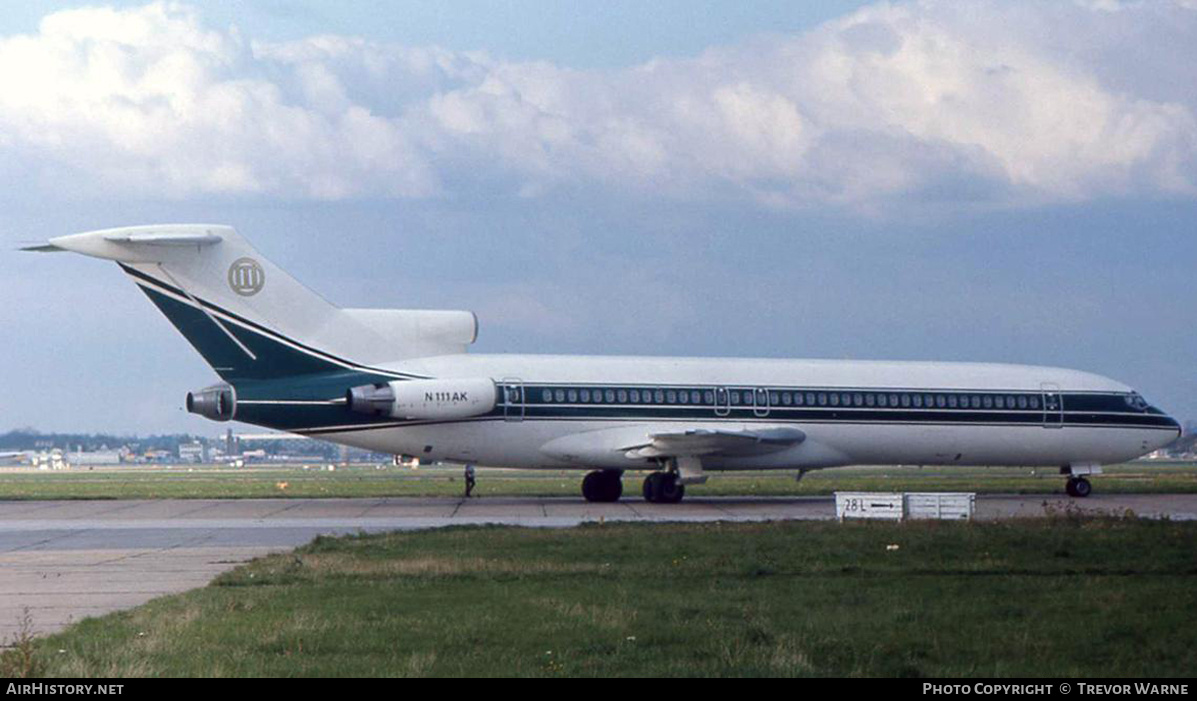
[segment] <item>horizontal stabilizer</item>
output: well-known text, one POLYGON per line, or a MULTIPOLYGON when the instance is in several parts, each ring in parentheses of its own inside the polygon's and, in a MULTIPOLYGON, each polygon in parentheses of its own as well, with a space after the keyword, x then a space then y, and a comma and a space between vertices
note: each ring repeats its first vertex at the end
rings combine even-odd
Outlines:
POLYGON ((219 243, 233 231, 228 227, 209 225, 158 225, 116 228, 55 237, 45 243, 24 247, 21 251, 42 252, 69 251, 128 264, 133 263, 160 263, 180 260, 179 256, 188 252, 179 249, 195 250, 212 246, 219 243))
POLYGON ((222 240, 221 236, 208 232, 180 232, 164 231, 130 232, 126 231, 103 236, 105 240, 119 243, 132 244, 172 246, 203 246, 218 243, 222 240))

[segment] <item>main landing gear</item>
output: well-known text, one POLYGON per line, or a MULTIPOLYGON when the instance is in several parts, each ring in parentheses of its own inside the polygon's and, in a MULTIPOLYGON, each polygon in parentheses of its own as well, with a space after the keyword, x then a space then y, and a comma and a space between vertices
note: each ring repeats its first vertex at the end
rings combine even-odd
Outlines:
POLYGON ((582 492, 585 499, 590 502, 613 502, 618 501, 622 493, 622 472, 618 470, 595 470, 586 475, 582 484, 582 492))
POLYGON ((674 472, 657 471, 650 474, 645 478, 643 485, 643 495, 646 501, 653 503, 679 503, 684 498, 685 486, 678 481, 678 475, 674 472))
MULTIPOLYGON (((617 502, 622 494, 622 472, 618 470, 593 470, 585 476, 582 483, 582 493, 587 502, 617 502)), ((676 472, 661 471, 651 472, 645 479, 643 485, 643 496, 649 503, 672 504, 681 502, 686 491, 676 472)))
POLYGON ((1082 498, 1090 495, 1092 487, 1089 481, 1083 477, 1074 477, 1069 478, 1066 484, 1066 491, 1069 496, 1082 498))

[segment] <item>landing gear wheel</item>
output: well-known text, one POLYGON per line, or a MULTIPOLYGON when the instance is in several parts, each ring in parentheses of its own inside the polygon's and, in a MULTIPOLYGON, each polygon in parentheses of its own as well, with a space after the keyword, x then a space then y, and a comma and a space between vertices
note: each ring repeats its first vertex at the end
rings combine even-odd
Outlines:
POLYGON ((585 499, 590 502, 616 502, 622 494, 622 473, 617 470, 597 470, 586 474, 582 484, 582 492, 585 499))
POLYGON ((645 500, 651 503, 679 503, 684 497, 685 488, 683 484, 678 483, 676 474, 664 472, 654 472, 644 479, 643 492, 645 500))
POLYGON ((652 472, 644 479, 642 492, 645 500, 651 503, 657 503, 660 490, 660 478, 665 473, 657 472, 652 472))
POLYGON ((1088 480, 1082 477, 1071 480, 1072 484, 1072 495, 1076 497, 1083 498, 1089 496, 1092 490, 1092 486, 1088 480))
POLYGON ((1066 484, 1066 491, 1069 496, 1081 498, 1088 497, 1093 489, 1089 481, 1083 477, 1071 477, 1066 484))

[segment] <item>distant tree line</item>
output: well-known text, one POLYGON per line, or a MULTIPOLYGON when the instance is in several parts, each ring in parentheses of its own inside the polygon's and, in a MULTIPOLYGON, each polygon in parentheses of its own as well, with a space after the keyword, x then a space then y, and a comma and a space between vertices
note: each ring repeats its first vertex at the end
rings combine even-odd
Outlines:
POLYGON ((41 450, 58 449, 73 451, 81 446, 84 451, 94 451, 106 446, 110 449, 128 446, 139 451, 152 450, 160 450, 175 451, 180 443, 187 443, 197 440, 207 442, 207 438, 186 434, 177 434, 145 436, 89 433, 44 433, 31 428, 19 428, 0 435, 0 450, 41 450))
MULTIPOLYGON (((177 455, 179 445, 198 441, 210 448, 225 449, 225 438, 182 434, 171 434, 146 436, 92 433, 44 433, 32 428, 19 428, 0 435, 0 451, 44 451, 56 449, 71 453, 81 448, 85 452, 126 447, 139 454, 149 451, 164 451, 177 455)), ((246 445, 238 445, 242 450, 262 448, 270 454, 307 455, 333 461, 340 459, 343 449, 340 445, 318 440, 283 439, 272 441, 254 441, 246 445)), ((387 460, 389 456, 362 450, 350 448, 348 453, 350 460, 367 461, 387 460)))

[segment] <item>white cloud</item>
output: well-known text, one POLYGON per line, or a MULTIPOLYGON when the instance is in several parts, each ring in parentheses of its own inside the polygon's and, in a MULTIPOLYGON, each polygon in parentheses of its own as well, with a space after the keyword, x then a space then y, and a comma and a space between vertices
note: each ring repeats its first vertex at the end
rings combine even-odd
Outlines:
POLYGON ((253 41, 235 30, 206 27, 195 9, 162 2, 135 9, 80 9, 49 15, 35 34, 0 39, 0 177, 95 195, 185 198, 203 195, 261 195, 291 198, 430 197, 480 182, 518 197, 543 197, 558 187, 603 186, 680 199, 719 197, 783 206, 840 205, 869 208, 897 200, 979 200, 1000 206, 1118 196, 1194 195, 1197 190, 1197 101, 1188 73, 1197 49, 1141 50, 1152 37, 1193 35, 1197 15, 1181 3, 929 3, 874 5, 799 36, 764 37, 683 60, 659 60, 622 70, 578 71, 545 63, 508 63, 479 54, 381 44, 350 37, 320 36, 283 44, 253 41))

